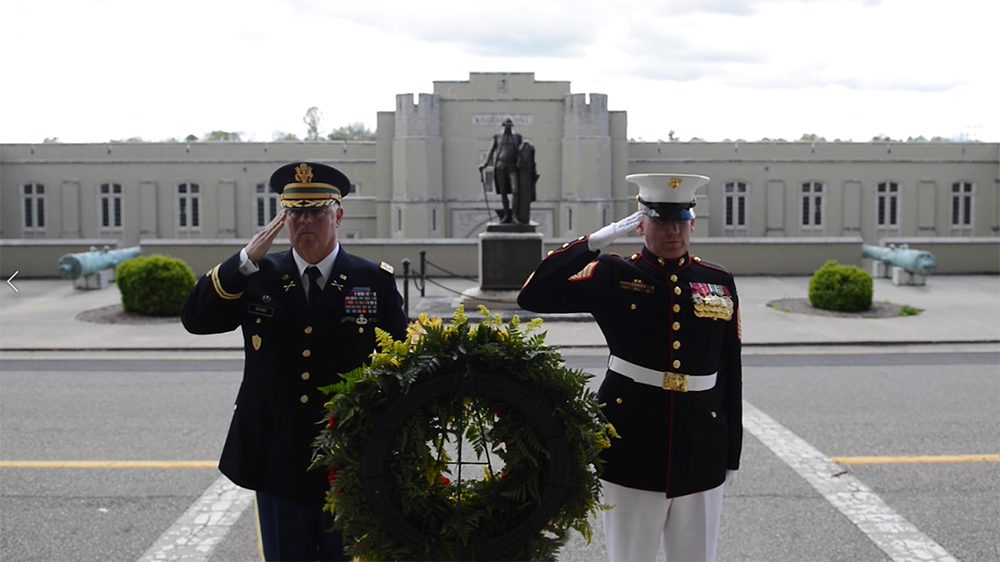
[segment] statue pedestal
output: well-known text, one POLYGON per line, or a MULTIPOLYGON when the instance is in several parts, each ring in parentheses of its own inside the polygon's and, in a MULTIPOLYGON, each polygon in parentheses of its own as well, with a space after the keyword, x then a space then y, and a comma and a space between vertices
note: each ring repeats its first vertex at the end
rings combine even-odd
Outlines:
POLYGON ((479 287, 464 291, 461 301, 468 309, 477 307, 482 304, 491 309, 509 310, 518 308, 516 301, 517 294, 527 278, 539 264, 543 256, 543 238, 541 233, 536 232, 537 224, 533 222, 526 224, 511 224, 493 223, 487 226, 486 232, 479 234, 479 287))

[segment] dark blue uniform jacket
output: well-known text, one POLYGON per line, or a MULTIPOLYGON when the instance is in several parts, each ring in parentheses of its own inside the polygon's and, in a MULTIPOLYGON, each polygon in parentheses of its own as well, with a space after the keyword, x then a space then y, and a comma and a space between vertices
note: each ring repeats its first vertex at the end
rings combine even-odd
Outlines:
POLYGON ((239 253, 223 262, 198 281, 182 308, 182 323, 189 332, 197 334, 223 333, 242 327, 245 352, 244 372, 219 467, 237 485, 290 500, 313 504, 323 503, 327 475, 318 470, 308 471, 312 452, 311 444, 323 424, 325 397, 317 388, 339 381, 339 375, 363 364, 375 349, 375 327, 380 327, 399 339, 404 338, 407 321, 391 270, 349 254, 341 247, 318 304, 310 310, 291 251, 270 254, 258 263, 259 271, 247 277, 239 272, 239 253))
POLYGON ((589 312, 600 326, 612 355, 650 369, 693 375, 718 373, 715 387, 706 391, 678 392, 636 382, 609 369, 597 395, 619 436, 603 454, 606 464, 601 478, 627 487, 662 492, 672 498, 713 488, 724 482, 727 470, 739 469, 742 438, 741 350, 738 296, 732 275, 721 267, 688 255, 674 260, 662 260, 646 249, 627 258, 589 250, 585 237, 549 254, 524 284, 517 301, 522 308, 537 312, 589 312))

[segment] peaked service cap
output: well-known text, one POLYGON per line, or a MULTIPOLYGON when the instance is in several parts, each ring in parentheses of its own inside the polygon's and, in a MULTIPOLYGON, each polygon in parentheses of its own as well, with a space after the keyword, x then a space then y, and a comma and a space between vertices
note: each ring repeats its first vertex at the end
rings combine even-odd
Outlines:
POLYGON ((635 184, 639 187, 638 202, 640 211, 653 218, 680 220, 691 220, 695 218, 694 208, 696 201, 695 191, 709 182, 711 178, 701 175, 657 173, 631 174, 626 176, 626 180, 635 184))
POLYGON ((335 168, 324 164, 305 162, 297 162, 282 166, 271 175, 269 182, 271 190, 280 194, 280 205, 285 208, 318 208, 332 205, 351 192, 351 183, 347 176, 335 168))

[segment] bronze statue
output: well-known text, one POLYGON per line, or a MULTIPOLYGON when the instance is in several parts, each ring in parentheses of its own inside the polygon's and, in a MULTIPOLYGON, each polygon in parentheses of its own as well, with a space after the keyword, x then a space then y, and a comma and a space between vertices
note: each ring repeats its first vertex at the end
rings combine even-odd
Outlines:
POLYGON ((485 163, 479 169, 481 174, 485 167, 494 165, 493 180, 496 193, 501 195, 503 209, 497 211, 500 223, 530 223, 530 205, 535 199, 535 187, 538 177, 534 157, 534 147, 529 143, 524 141, 522 135, 512 132, 513 122, 509 117, 503 121, 503 133, 495 134, 485 163))

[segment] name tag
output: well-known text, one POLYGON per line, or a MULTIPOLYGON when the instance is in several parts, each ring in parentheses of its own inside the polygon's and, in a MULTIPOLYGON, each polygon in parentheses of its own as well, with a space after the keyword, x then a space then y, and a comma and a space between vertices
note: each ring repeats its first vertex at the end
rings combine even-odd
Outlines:
POLYGON ((274 307, 266 306, 259 304, 251 303, 248 307, 248 313, 256 315, 266 317, 272 317, 274 313, 274 307))

